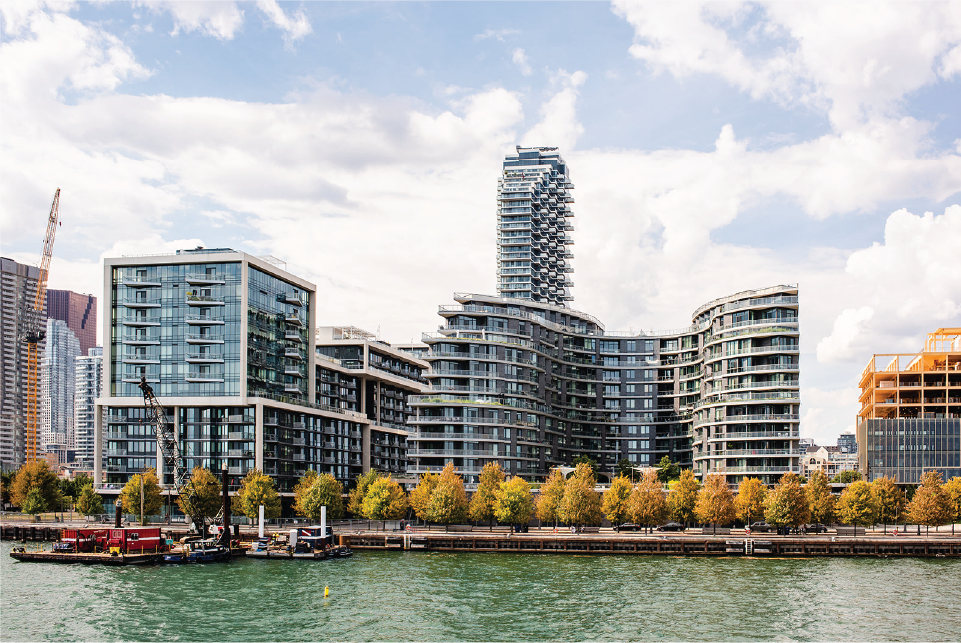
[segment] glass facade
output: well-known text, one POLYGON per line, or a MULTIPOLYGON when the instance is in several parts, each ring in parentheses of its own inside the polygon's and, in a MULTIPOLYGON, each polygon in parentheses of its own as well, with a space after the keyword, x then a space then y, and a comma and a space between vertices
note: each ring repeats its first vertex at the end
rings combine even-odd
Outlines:
POLYGON ((902 484, 918 484, 923 473, 929 470, 936 470, 940 472, 944 481, 961 475, 961 420, 940 418, 936 419, 899 418, 895 419, 872 419, 864 420, 859 430, 865 437, 865 447, 868 464, 868 473, 871 480, 887 475, 902 484))
MULTIPOLYGON (((205 467, 216 473, 221 471, 225 461, 228 467, 229 485, 238 487, 241 479, 249 470, 255 467, 255 407, 246 407, 186 407, 180 409, 180 447, 188 469, 192 471, 195 467, 205 467)), ((167 482, 172 482, 172 476, 168 476, 167 482)))
POLYGON ((114 267, 111 291, 109 358, 112 363, 109 395, 117 397, 142 397, 138 384, 144 376, 160 397, 236 396, 240 394, 240 366, 242 278, 240 263, 202 263, 114 267))
POLYGON ((248 277, 248 303, 247 318, 248 332, 247 355, 247 394, 300 404, 307 399, 309 332, 309 293, 250 265, 248 277))

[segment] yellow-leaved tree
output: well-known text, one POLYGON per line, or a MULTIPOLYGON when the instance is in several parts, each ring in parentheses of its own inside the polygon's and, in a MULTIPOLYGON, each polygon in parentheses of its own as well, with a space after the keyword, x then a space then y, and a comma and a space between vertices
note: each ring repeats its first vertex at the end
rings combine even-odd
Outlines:
POLYGON ((396 481, 389 477, 378 477, 368 488, 362 504, 362 510, 364 517, 373 520, 399 520, 406 515, 409 506, 407 495, 396 481))
POLYGON ((701 523, 711 523, 716 534, 716 524, 727 525, 732 524, 736 515, 734 503, 734 495, 726 480, 726 476, 722 474, 709 474, 703 487, 698 494, 694 514, 701 523))
POLYGON ((955 534, 955 523, 961 521, 961 476, 954 476, 944 484, 943 488, 948 497, 950 514, 949 518, 952 525, 952 534, 955 534))
POLYGON ((551 470, 547 480, 542 486, 536 502, 535 514, 538 519, 545 523, 554 523, 555 529, 560 518, 560 508, 564 495, 566 480, 560 469, 555 468, 551 470))
POLYGON ((163 505, 158 479, 154 468, 147 468, 143 473, 132 476, 124 487, 119 497, 122 504, 123 513, 140 515, 142 524, 147 524, 148 517, 159 513, 163 505), (141 494, 141 477, 143 481, 143 494, 141 494))
POLYGON ((735 507, 738 519, 749 526, 754 518, 763 518, 764 512, 764 505, 767 495, 767 487, 759 478, 746 478, 740 481, 737 497, 735 499, 735 507))
POLYGON ((197 467, 192 470, 190 479, 179 495, 177 501, 178 505, 185 515, 190 517, 203 537, 207 534, 207 521, 218 514, 223 505, 220 482, 208 468, 197 467))
POLYGON ((242 514, 252 520, 257 520, 259 516, 259 506, 264 504, 265 518, 278 518, 281 513, 281 502, 277 492, 274 480, 257 469, 251 469, 242 480, 237 496, 242 514))
POLYGON ((788 526, 797 527, 809 521, 810 513, 806 497, 798 476, 793 473, 786 473, 781 478, 776 486, 767 495, 765 502, 765 518, 769 524, 777 526, 788 526))
POLYGON ((885 533, 888 524, 895 524, 901 522, 906 504, 905 494, 891 477, 883 476, 874 480, 870 483, 877 507, 877 520, 883 524, 885 533))
POLYGON ((354 516, 359 518, 366 517, 363 510, 363 502, 371 484, 380 477, 376 471, 371 470, 363 474, 358 474, 354 489, 350 492, 348 500, 348 511, 354 516))
POLYGON ((414 490, 412 490, 409 496, 409 503, 417 518, 426 521, 428 520, 428 509, 432 495, 440 479, 440 475, 427 471, 422 475, 420 480, 414 490))
POLYGON ((917 489, 907 509, 912 521, 917 524, 926 526, 926 534, 928 534, 930 526, 939 526, 947 523, 951 517, 950 500, 942 485, 942 480, 940 472, 932 470, 925 472, 922 476, 920 485, 917 489))
POLYGON ((685 469, 680 474, 678 481, 671 486, 667 498, 667 502, 671 519, 686 525, 695 519, 695 508, 701 486, 699 482, 695 479, 693 470, 685 469))
POLYGON ((469 516, 472 521, 491 521, 489 526, 492 531, 492 522, 495 517, 495 507, 501 488, 501 484, 505 479, 505 474, 497 462, 490 462, 485 464, 479 476, 478 487, 471 498, 469 508, 469 516))
POLYGON ((620 525, 628 520, 630 513, 630 505, 629 501, 631 493, 633 489, 633 485, 626 476, 622 475, 615 477, 609 489, 604 492, 602 502, 602 510, 612 524, 619 530, 620 525))
POLYGON ((428 506, 427 514, 430 521, 444 524, 446 529, 450 524, 463 522, 467 519, 468 502, 462 478, 456 471, 452 463, 448 463, 443 469, 428 506))
POLYGON ((564 495, 559 512, 562 520, 573 525, 599 525, 602 518, 600 494, 595 490, 596 482, 593 469, 589 463, 582 462, 577 464, 574 473, 566 482, 564 495))
POLYGON ((837 503, 837 512, 842 521, 855 527, 860 526, 866 527, 875 523, 877 516, 877 504, 870 485, 861 479, 847 486, 837 503))
POLYGON ((529 522, 533 513, 534 505, 529 483, 518 476, 514 476, 510 481, 500 483, 494 505, 494 514, 499 523, 510 523, 512 534, 515 524, 523 525, 529 522))
POLYGON ((668 509, 663 489, 656 470, 646 470, 643 475, 641 480, 631 493, 630 500, 630 516, 633 523, 650 527, 661 523, 668 516, 668 509))
POLYGON ((806 495, 811 521, 818 523, 829 524, 835 520, 836 502, 828 486, 828 478, 824 472, 817 470, 812 473, 808 483, 803 487, 806 495))

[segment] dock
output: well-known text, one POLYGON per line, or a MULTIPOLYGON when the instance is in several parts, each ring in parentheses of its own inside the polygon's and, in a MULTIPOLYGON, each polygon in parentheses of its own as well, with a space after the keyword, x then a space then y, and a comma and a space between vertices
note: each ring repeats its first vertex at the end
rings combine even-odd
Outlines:
POLYGON ((566 535, 518 534, 468 534, 415 532, 401 534, 363 533, 340 535, 340 543, 356 550, 392 550, 550 554, 713 556, 782 557, 868 556, 881 557, 961 557, 961 538, 943 537, 907 537, 903 536, 841 537, 822 536, 742 538, 698 536, 609 536, 605 534, 566 535))

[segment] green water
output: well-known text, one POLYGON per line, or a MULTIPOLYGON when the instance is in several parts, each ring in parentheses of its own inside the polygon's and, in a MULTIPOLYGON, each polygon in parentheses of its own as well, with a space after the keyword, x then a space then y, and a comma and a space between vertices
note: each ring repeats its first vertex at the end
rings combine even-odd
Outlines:
POLYGON ((842 640, 961 641, 961 559, 755 559, 380 552, 358 552, 352 559, 321 561, 234 560, 228 564, 133 568, 22 563, 9 559, 10 542, 0 546, 0 639, 5 640, 58 640, 302 641, 323 640, 397 641, 670 640, 699 641, 780 640, 842 640), (323 598, 324 587, 330 586, 330 598, 323 598))

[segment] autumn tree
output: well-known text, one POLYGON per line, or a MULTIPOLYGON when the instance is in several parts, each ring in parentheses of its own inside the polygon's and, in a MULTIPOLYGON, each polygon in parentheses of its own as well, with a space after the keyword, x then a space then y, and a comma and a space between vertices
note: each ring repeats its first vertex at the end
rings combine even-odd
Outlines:
POLYGON ((779 482, 767 495, 765 502, 765 518, 769 524, 777 526, 788 526, 797 527, 809 521, 810 513, 806 497, 797 474, 792 473, 786 473, 781 478, 779 482))
POLYGON ((427 514, 430 521, 444 524, 445 528, 453 523, 460 523, 466 520, 469 506, 462 478, 456 471, 452 463, 448 463, 442 471, 428 506, 427 514))
POLYGON ((85 516, 89 516, 104 513, 104 508, 101 496, 95 493, 92 484, 83 487, 80 491, 76 505, 78 511, 85 516))
POLYGON ((735 499, 735 509, 739 520, 743 521, 746 525, 750 525, 753 518, 764 516, 765 501, 767 496, 767 488, 761 480, 757 478, 744 478, 739 485, 738 493, 735 499))
POLYGON ((560 507, 565 493, 566 480, 560 470, 555 468, 551 470, 547 480, 541 488, 536 503, 535 514, 538 519, 543 522, 556 524, 560 519, 560 507))
POLYGON ((646 470, 640 482, 633 490, 629 500, 630 506, 630 515, 632 522, 649 527, 660 523, 668 516, 668 509, 661 483, 658 477, 658 472, 654 470, 646 470))
POLYGON ((515 524, 525 524, 529 522, 534 510, 534 504, 529 483, 517 475, 508 481, 500 483, 494 505, 494 515, 499 522, 510 524, 512 533, 515 524))
POLYGON ((492 522, 495 517, 495 506, 498 496, 501 491, 501 484, 505 479, 505 474, 497 462, 490 462, 484 465, 479 477, 478 487, 471 499, 469 507, 469 516, 472 521, 491 521, 490 527, 492 531, 492 522))
POLYGON ((849 484, 858 481, 862 479, 861 472, 850 470, 840 471, 831 481, 832 483, 849 484))
POLYGON ((884 534, 888 524, 894 524, 899 523, 905 511, 906 501, 904 493, 897 485, 893 478, 886 476, 875 479, 870 483, 877 507, 877 520, 884 525, 884 534))
POLYGON ((363 516, 372 520, 397 520, 402 518, 406 515, 409 505, 406 494, 397 482, 389 477, 378 477, 368 488, 362 503, 363 516))
POLYGON ((146 525, 148 516, 159 514, 163 504, 159 483, 155 470, 149 467, 141 474, 137 474, 131 477, 124 487, 119 496, 124 513, 131 514, 140 514, 142 523, 146 525), (141 477, 143 481, 143 494, 141 502, 141 477))
POLYGON ((614 526, 619 530, 619 526, 623 523, 627 521, 630 514, 630 505, 629 501, 633 486, 627 477, 621 475, 614 478, 609 489, 604 492, 602 502, 602 511, 614 526))
POLYGON ((348 500, 348 510, 354 517, 364 517, 363 507, 363 503, 369 487, 380 477, 376 471, 371 470, 363 474, 358 474, 354 489, 350 492, 348 500))
POLYGON ((10 487, 10 500, 12 504, 20 508, 25 512, 34 515, 50 510, 56 507, 60 497, 58 478, 55 472, 51 471, 45 460, 35 460, 24 464, 17 472, 10 487), (23 506, 29 493, 36 489, 31 507, 35 512, 27 511, 23 506))
POLYGON ((629 478, 633 483, 634 470, 635 464, 626 458, 622 458, 615 464, 615 472, 616 476, 624 476, 629 478))
POLYGON ((257 469, 251 469, 242 480, 238 495, 241 512, 251 520, 259 519, 259 506, 264 504, 265 518, 278 518, 281 513, 281 502, 277 492, 274 480, 257 469))
POLYGON ((11 489, 16 473, 12 471, 4 471, 0 473, 0 510, 5 510, 7 503, 11 503, 11 489))
POLYGON ((572 464, 575 468, 575 472, 571 474, 576 473, 576 467, 580 464, 585 464, 589 465, 595 478, 599 469, 597 460, 586 455, 581 455, 576 457, 572 460, 572 464))
POLYGON ((817 470, 811 476, 804 488, 810 515, 810 519, 814 522, 828 524, 834 522, 836 501, 830 490, 827 477, 824 472, 817 470))
POLYGON ((671 488, 667 497, 667 502, 671 519, 686 525, 694 520, 695 508, 701 486, 699 482, 695 479, 693 470, 686 469, 681 472, 679 480, 671 488))
POLYGON ((907 508, 911 521, 916 524, 926 526, 926 534, 929 533, 929 526, 939 526, 947 523, 951 518, 951 504, 950 499, 942 484, 941 474, 937 471, 932 470, 926 472, 922 475, 921 482, 907 508))
POLYGON ((596 482, 593 469, 588 463, 582 462, 577 465, 575 470, 566 483, 563 499, 560 506, 559 511, 562 520, 572 525, 599 524, 602 518, 600 494, 595 491, 596 482))
POLYGON ((952 525, 952 534, 954 534, 955 523, 961 521, 961 477, 956 476, 952 478, 945 483, 943 488, 949 499, 949 505, 950 515, 949 519, 952 525))
POLYGON ((874 524, 877 518, 877 504, 870 485, 861 479, 849 485, 842 493, 837 505, 837 511, 842 521, 853 526, 868 526, 874 524))
POLYGON ((440 479, 439 475, 429 471, 422 474, 421 478, 414 490, 410 493, 409 500, 410 505, 417 517, 426 522, 428 519, 428 509, 432 495, 440 479))
POLYGON ((177 504, 185 515, 189 516, 196 525, 202 536, 206 537, 207 519, 217 515, 223 504, 219 482, 215 475, 207 468, 196 467, 192 472, 189 480, 178 496, 177 504))
POLYGON ((305 475, 301 482, 308 481, 311 486, 304 488, 298 483, 299 490, 295 487, 295 500, 294 509, 297 514, 316 522, 320 520, 323 507, 327 508, 326 517, 332 521, 343 517, 344 510, 343 499, 343 486, 330 473, 318 474, 312 476, 305 475))
POLYGON ((319 476, 318 472, 308 468, 298 481, 293 490, 294 494, 294 500, 293 507, 294 511, 297 515, 306 516, 301 510, 302 500, 319 476))
POLYGON ((715 535, 717 524, 726 525, 732 524, 736 516, 734 501, 734 495, 726 480, 726 476, 722 474, 709 474, 704 486, 697 495, 696 504, 694 510, 694 514, 700 522, 713 524, 715 535))

